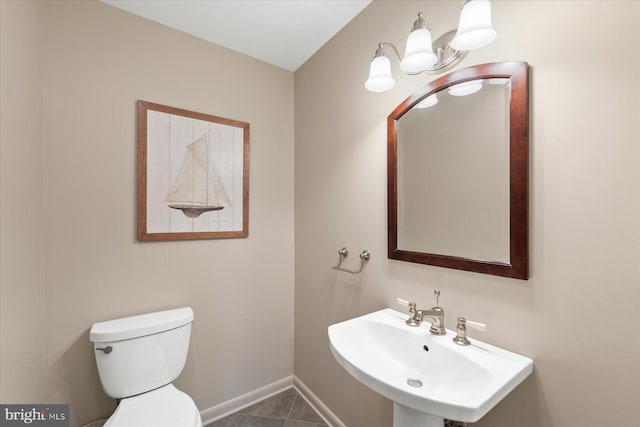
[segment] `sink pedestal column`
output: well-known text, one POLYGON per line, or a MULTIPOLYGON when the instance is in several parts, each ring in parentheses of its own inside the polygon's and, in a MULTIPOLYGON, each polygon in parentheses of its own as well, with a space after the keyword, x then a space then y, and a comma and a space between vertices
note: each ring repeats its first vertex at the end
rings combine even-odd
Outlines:
POLYGON ((416 410, 394 402, 393 427, 444 427, 444 418, 422 412, 416 410))

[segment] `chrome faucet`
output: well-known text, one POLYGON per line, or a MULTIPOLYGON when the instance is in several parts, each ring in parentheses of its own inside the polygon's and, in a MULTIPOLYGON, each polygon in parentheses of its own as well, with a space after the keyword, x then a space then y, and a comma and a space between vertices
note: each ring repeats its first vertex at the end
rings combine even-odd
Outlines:
MULTIPOLYGON (((436 305, 429 310, 420 310, 416 309, 416 303, 412 302, 408 302, 409 310, 409 317, 405 323, 409 326, 415 327, 420 325, 425 320, 430 320, 432 324, 429 330, 431 334, 438 335, 445 335, 446 331, 444 327, 444 309, 438 306, 438 300, 441 292, 437 289, 433 292, 436 298, 436 305)), ((402 299, 397 302, 403 303, 402 299)))

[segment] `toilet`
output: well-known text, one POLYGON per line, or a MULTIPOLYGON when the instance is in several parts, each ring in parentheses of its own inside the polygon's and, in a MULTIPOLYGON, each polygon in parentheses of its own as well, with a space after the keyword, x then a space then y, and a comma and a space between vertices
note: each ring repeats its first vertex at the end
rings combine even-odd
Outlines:
POLYGON ((198 409, 190 396, 176 388, 172 383, 180 374, 185 364, 190 338, 191 324, 193 320, 193 310, 188 307, 94 323, 90 331, 90 340, 93 344, 99 376, 104 390, 110 397, 120 400, 117 408, 103 426, 108 427, 135 427, 139 426, 168 427, 202 427, 203 423, 198 409))

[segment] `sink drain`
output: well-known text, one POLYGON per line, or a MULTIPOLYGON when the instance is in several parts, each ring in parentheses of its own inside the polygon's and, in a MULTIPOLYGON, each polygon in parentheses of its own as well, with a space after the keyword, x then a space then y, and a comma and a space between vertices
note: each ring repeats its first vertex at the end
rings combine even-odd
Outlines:
POLYGON ((419 388, 417 387, 422 387, 423 383, 418 379, 412 378, 408 378, 407 380, 407 384, 413 387, 419 388))

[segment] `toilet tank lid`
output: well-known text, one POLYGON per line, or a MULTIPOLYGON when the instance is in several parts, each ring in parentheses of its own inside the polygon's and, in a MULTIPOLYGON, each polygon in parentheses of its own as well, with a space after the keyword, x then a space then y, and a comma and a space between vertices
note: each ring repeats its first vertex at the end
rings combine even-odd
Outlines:
POLYGON ((129 339, 153 334, 165 331, 189 324, 193 321, 193 310, 189 307, 168 310, 101 322, 93 324, 90 333, 90 342, 109 342, 129 339))

